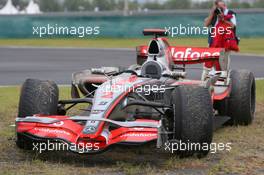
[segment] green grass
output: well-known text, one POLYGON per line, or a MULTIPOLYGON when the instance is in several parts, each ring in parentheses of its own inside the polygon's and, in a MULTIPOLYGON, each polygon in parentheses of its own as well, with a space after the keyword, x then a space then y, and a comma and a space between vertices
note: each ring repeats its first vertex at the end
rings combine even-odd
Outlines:
MULTIPOLYGON (((64 152, 50 152, 39 154, 29 151, 24 151, 17 148, 14 143, 14 128, 9 126, 14 123, 17 112, 20 87, 0 87, 0 115, 1 119, 0 124, 0 174, 68 174, 104 174, 109 173, 114 174, 118 173, 133 174, 188 174, 263 174, 264 170, 263 164, 264 152, 264 141, 263 137, 264 129, 264 81, 257 81, 257 110, 256 117, 252 125, 248 126, 231 127, 227 127, 217 130, 214 134, 214 138, 213 142, 222 143, 232 142, 232 149, 230 152, 220 151, 215 154, 210 154, 206 157, 202 159, 193 158, 181 159, 158 152, 154 149, 156 144, 146 145, 141 147, 125 148, 118 147, 99 155, 80 155, 64 152)), ((60 87, 60 98, 65 99, 70 98, 70 88, 66 87, 60 87)))
MULTIPOLYGON (((149 38, 133 39, 128 39, 106 38, 95 38, 93 39, 0 39, 0 46, 30 46, 53 47, 77 47, 100 48, 134 48, 139 45, 147 45, 149 41, 149 38)), ((241 53, 264 54, 264 38, 242 38, 240 46, 241 53)), ((170 40, 170 44, 177 46, 177 45, 182 46, 196 46, 207 47, 207 38, 174 38, 170 40)))
POLYGON ((256 81, 257 89, 257 101, 262 102, 264 102, 264 80, 260 80, 262 81, 256 81))

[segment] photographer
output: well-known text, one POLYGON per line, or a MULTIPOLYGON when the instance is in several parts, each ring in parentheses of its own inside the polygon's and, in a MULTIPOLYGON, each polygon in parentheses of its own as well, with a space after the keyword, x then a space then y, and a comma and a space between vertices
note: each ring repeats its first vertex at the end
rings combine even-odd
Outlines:
POLYGON ((226 78, 229 70, 230 61, 229 54, 230 56, 230 51, 237 51, 239 50, 238 45, 238 41, 236 35, 236 14, 232 11, 228 9, 224 1, 222 0, 216 0, 213 7, 210 12, 209 16, 205 19, 204 25, 207 27, 212 27, 211 33, 209 33, 208 41, 209 47, 220 48, 225 48, 225 54, 223 58, 222 57, 217 61, 208 62, 204 64, 204 71, 202 77, 203 80, 205 80, 210 70, 213 68, 217 71, 222 71, 222 77, 226 78))

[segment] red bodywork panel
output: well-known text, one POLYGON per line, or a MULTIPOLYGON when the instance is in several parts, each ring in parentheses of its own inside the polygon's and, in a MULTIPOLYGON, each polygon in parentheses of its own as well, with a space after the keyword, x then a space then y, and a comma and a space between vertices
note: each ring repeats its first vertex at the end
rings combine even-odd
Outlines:
POLYGON ((222 100, 230 96, 231 88, 232 85, 229 85, 227 88, 226 86, 222 92, 215 92, 215 90, 212 94, 212 99, 215 100, 222 100))
MULTIPOLYGON (((188 47, 170 46, 170 50, 172 54, 172 61, 176 64, 194 64, 201 63, 209 61, 218 60, 222 52, 223 54, 224 50, 223 48, 216 48, 196 47, 188 47)), ((144 59, 147 59, 148 47, 149 46, 139 46, 135 49, 137 49, 137 56, 138 56, 144 59)))

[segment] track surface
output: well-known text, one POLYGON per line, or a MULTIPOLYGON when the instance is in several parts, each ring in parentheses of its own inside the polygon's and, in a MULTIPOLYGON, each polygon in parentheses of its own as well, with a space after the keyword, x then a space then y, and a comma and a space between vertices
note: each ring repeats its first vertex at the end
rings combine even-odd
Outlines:
MULTIPOLYGON (((50 79, 55 81, 60 84, 71 84, 71 74, 73 72, 93 67, 108 66, 128 66, 136 62, 136 52, 128 49, 87 49, 65 48, 20 48, 2 47, 0 50, 0 85, 18 85, 24 82, 26 78, 50 79)), ((231 67, 234 69, 248 69, 254 72, 256 77, 264 77, 264 71, 263 67, 264 63, 264 57, 252 56, 245 56, 231 55, 231 67)), ((188 74, 189 78, 199 79, 201 75, 201 71, 199 70, 189 69, 188 74)), ((201 67, 198 64, 191 67, 201 67)))

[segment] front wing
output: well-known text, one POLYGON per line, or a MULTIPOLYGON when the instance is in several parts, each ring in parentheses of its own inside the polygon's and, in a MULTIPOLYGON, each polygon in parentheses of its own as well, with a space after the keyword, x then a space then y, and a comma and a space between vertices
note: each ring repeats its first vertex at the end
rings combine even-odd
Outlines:
MULTIPOLYGON (((111 145, 119 143, 132 144, 140 144, 158 139, 158 130, 160 126, 159 122, 154 120, 142 120, 142 119, 130 122, 120 122, 102 118, 103 119, 98 119, 85 116, 77 116, 73 117, 63 116, 31 116, 33 117, 19 118, 16 119, 16 132, 29 138, 33 141, 37 141, 41 140, 45 142, 48 141, 53 141, 66 143, 69 145, 74 145, 80 148, 89 145, 89 149, 87 149, 86 153, 90 153, 99 152, 105 149, 111 145), (88 121, 88 120, 92 121, 99 120, 104 123, 104 128, 102 132, 96 138, 92 138, 88 135, 83 133, 84 125, 79 122, 82 121, 88 121), (108 130, 110 126, 116 126, 115 129, 108 130)), ((78 152, 78 150, 69 150, 71 151, 78 152)))

